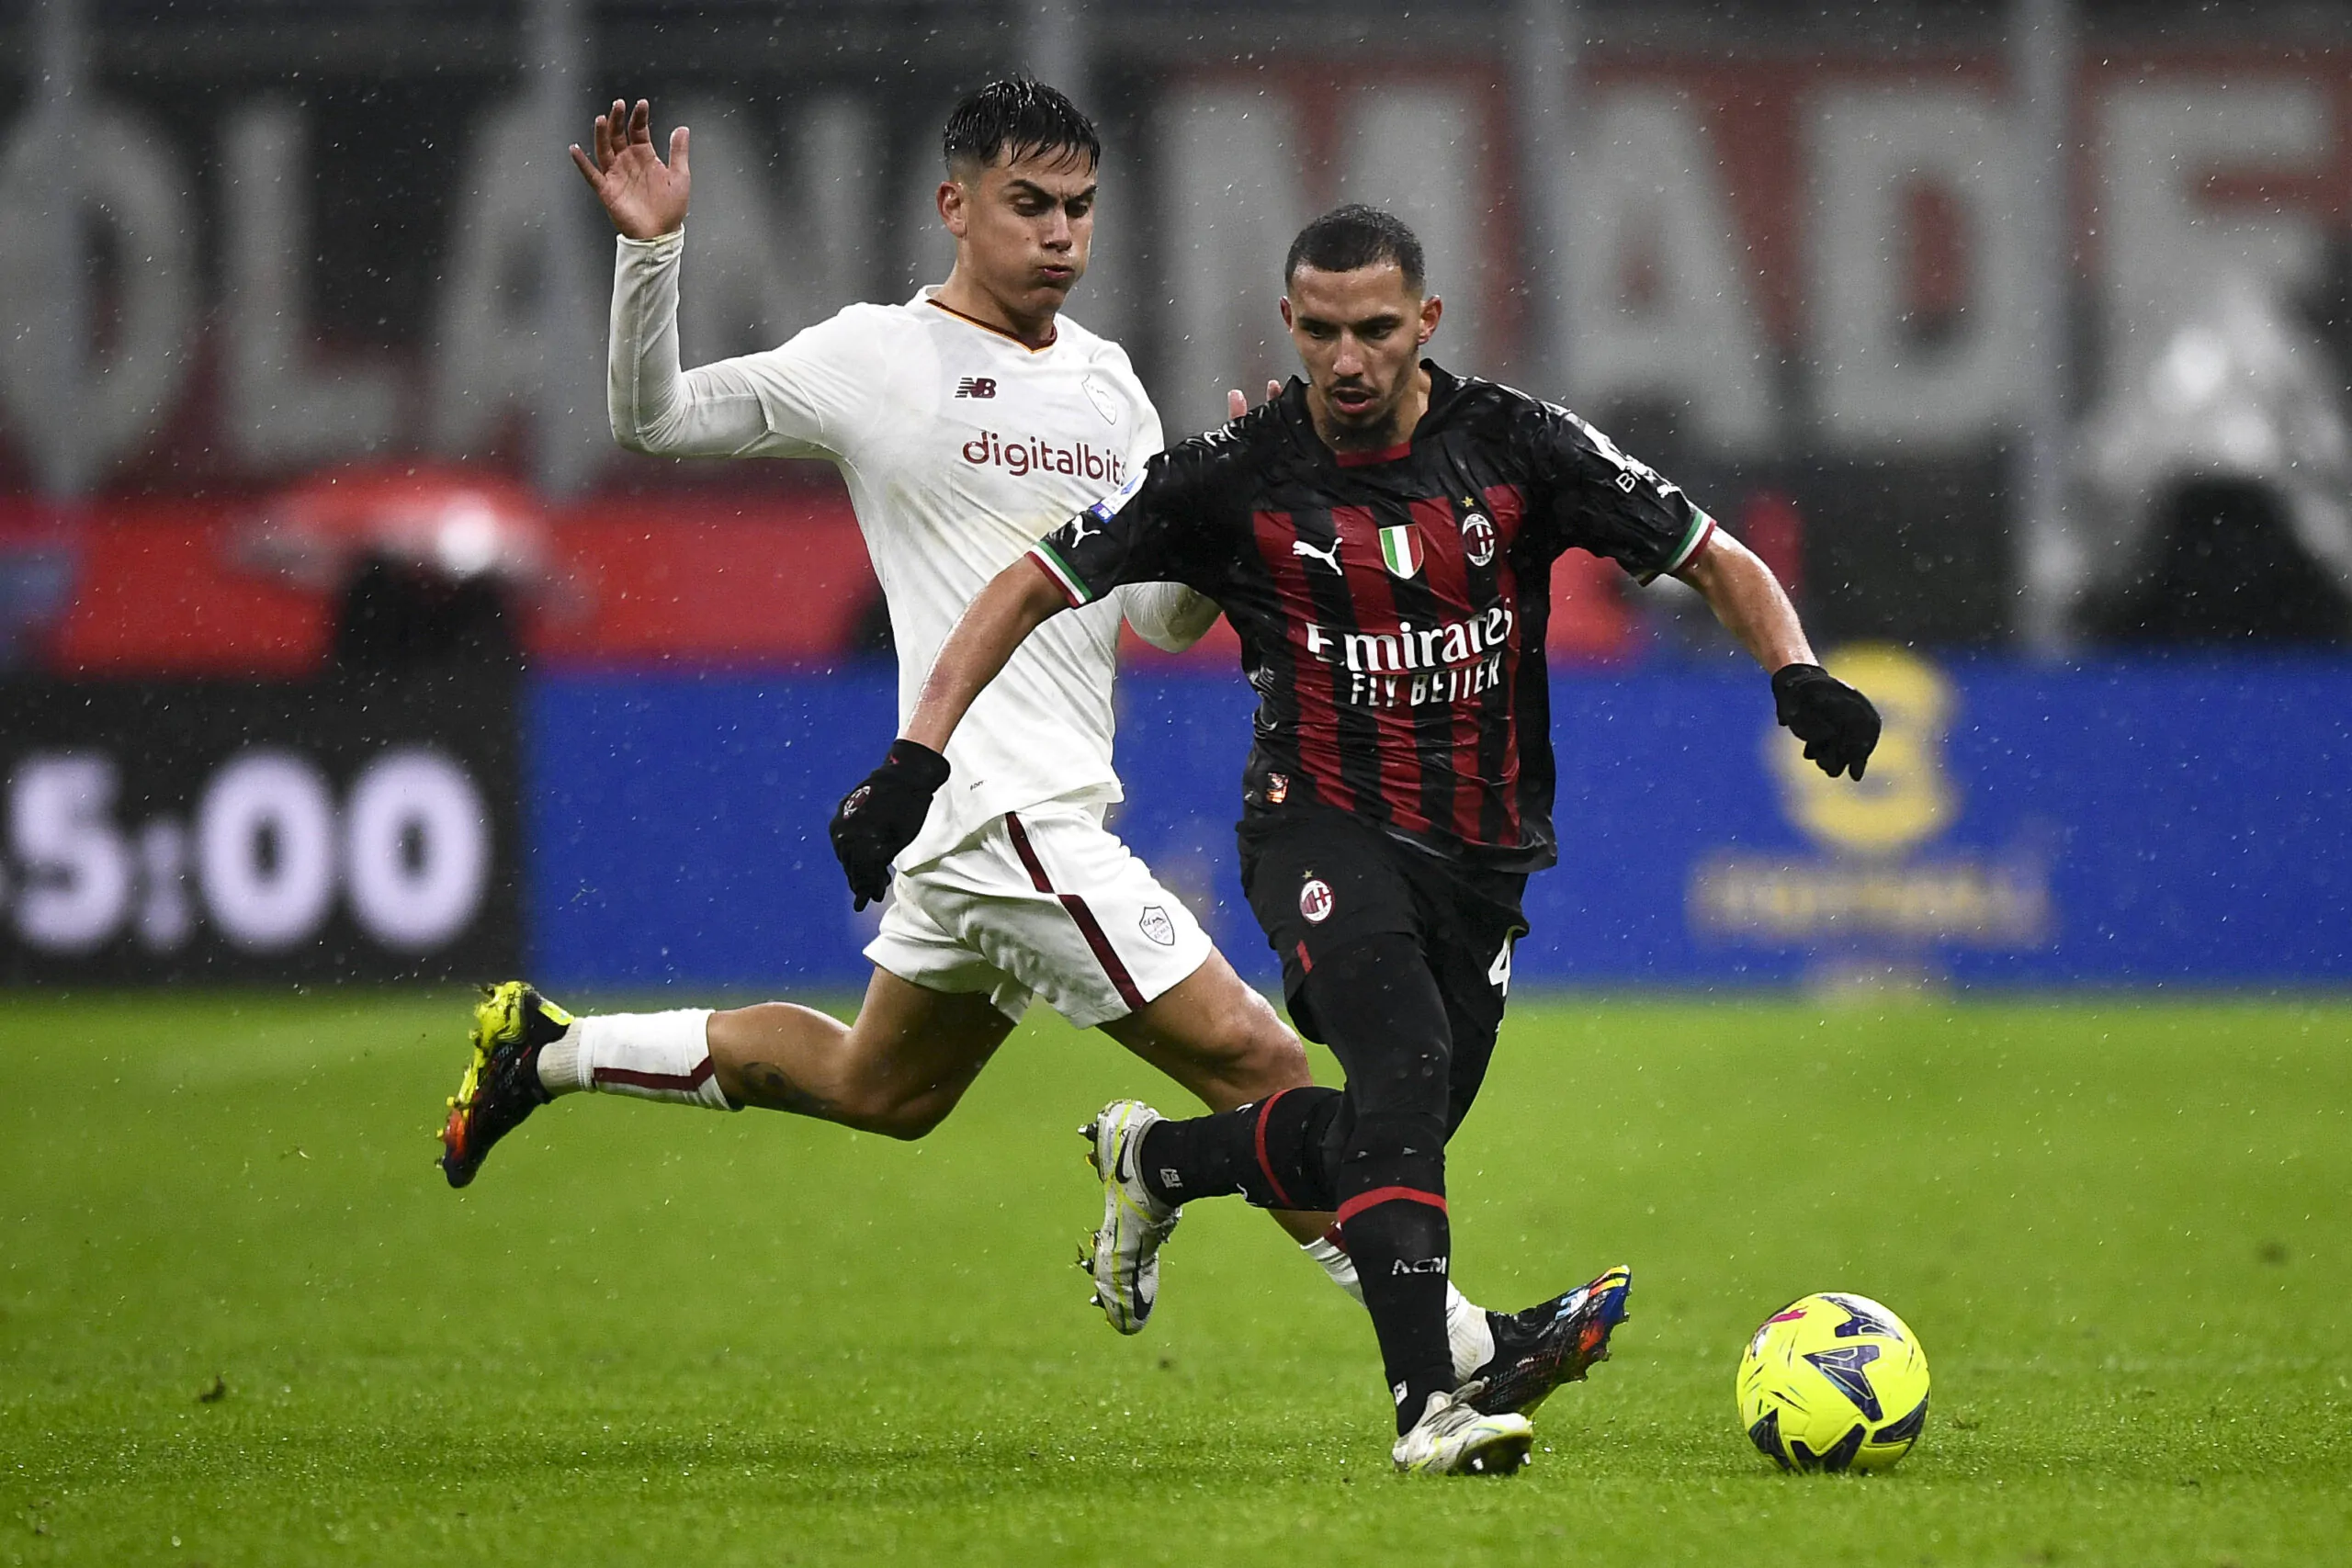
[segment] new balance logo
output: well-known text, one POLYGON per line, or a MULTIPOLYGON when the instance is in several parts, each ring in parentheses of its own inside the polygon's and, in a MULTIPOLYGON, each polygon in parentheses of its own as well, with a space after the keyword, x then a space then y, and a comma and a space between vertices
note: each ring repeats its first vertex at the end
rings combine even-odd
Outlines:
POLYGON ((1293 552, 1295 557, 1321 559, 1335 574, 1345 575, 1338 558, 1340 544, 1336 538, 1329 547, 1319 547, 1305 538, 1294 540, 1293 552))
POLYGON ((993 378, 965 378, 958 383, 954 395, 958 398, 992 399, 997 396, 997 384, 993 378))

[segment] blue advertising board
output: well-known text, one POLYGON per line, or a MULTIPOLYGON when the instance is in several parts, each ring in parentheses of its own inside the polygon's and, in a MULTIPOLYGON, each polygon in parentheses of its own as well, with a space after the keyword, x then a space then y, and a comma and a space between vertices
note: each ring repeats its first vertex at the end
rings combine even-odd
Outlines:
MULTIPOLYGON (((2352 980, 2352 663, 2322 660, 2138 661, 2054 667, 1854 649, 1832 664, 1879 701, 1887 732, 1864 782, 1823 779, 1776 727, 1760 676, 1660 669, 1563 675, 1553 686, 1561 866, 1532 879, 1514 976, 1522 982, 1716 987, 1878 976, 1972 987, 2340 985, 2352 980)), ((853 915, 823 833, 833 802, 878 756, 893 729, 893 677, 882 671, 830 675, 560 677, 538 681, 529 698, 526 907, 535 967, 552 986, 861 986, 875 911, 853 915)), ((1120 833, 1197 912, 1245 976, 1270 982, 1276 970, 1238 893, 1231 836, 1252 694, 1238 678, 1131 675, 1123 683, 1119 763, 1131 795, 1115 818, 1120 833)))

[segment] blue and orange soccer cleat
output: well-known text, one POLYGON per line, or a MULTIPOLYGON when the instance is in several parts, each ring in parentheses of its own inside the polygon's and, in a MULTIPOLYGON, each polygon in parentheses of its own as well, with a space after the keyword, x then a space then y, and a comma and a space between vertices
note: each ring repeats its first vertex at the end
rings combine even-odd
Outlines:
POLYGON ((1496 1338, 1496 1354, 1457 1392, 1461 1399, 1484 1414, 1532 1414, 1560 1384, 1583 1380, 1592 1366, 1609 1358, 1610 1335, 1627 1316, 1631 1280, 1630 1269, 1622 1266, 1608 1270, 1586 1285, 1515 1314, 1489 1314, 1496 1338))
POLYGON ((471 1035, 472 1054, 458 1094, 447 1100, 448 1114, 439 1137, 445 1149, 438 1162, 451 1188, 467 1187, 493 1145, 551 1097, 540 1082, 537 1063, 541 1047, 559 1039, 573 1021, 572 1015, 545 999, 526 981, 512 980, 486 988, 485 999, 476 1006, 471 1035))

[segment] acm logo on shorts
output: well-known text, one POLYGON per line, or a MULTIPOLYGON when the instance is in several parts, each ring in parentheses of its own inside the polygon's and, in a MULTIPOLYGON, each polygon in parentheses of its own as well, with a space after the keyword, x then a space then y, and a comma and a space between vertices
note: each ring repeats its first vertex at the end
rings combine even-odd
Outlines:
POLYGON ((1318 878, 1310 877, 1302 886, 1299 897, 1300 913, 1309 923, 1319 924, 1329 918, 1335 907, 1335 897, 1329 884, 1318 878))

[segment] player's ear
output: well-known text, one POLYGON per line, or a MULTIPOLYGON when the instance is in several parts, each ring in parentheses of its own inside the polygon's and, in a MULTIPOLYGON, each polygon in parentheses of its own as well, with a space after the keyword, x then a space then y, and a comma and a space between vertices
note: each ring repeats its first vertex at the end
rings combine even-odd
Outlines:
POLYGON ((1425 344, 1430 340, 1436 331, 1442 313, 1442 301, 1441 297, 1430 295, 1422 301, 1420 309, 1418 343, 1425 344))
POLYGON ((1285 294, 1279 299, 1279 309, 1282 319, 1286 329, 1294 328, 1293 310, 1291 302, 1285 294))
POLYGON ((969 224, 969 193, 959 179, 950 178, 941 182, 935 193, 935 202, 943 222, 951 234, 960 240, 966 236, 969 224))

